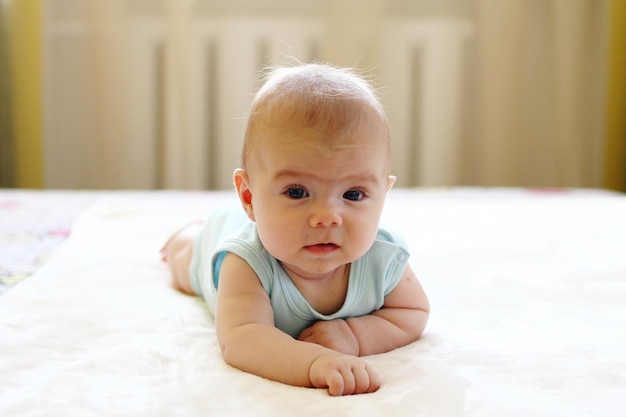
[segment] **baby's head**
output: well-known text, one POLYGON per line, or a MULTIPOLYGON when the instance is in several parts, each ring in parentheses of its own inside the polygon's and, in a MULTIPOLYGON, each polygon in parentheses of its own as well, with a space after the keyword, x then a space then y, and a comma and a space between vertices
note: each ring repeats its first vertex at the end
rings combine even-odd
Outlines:
POLYGON ((373 91, 363 79, 346 70, 318 64, 312 64, 274 70, 254 99, 246 133, 242 159, 243 168, 235 171, 234 182, 243 207, 250 219, 256 222, 258 235, 266 250, 282 263, 283 267, 292 274, 321 277, 363 256, 374 242, 386 194, 396 179, 389 175, 390 156, 389 129, 383 110, 373 91))
POLYGON ((372 144, 374 141, 380 148, 380 155, 386 165, 387 173, 390 168, 390 143, 388 123, 383 109, 373 89, 364 79, 347 69, 321 64, 306 64, 292 67, 280 67, 270 72, 265 83, 257 93, 252 103, 242 150, 242 165, 244 169, 249 169, 256 151, 267 148, 272 139, 271 130, 297 129, 308 134, 298 136, 300 141, 304 135, 316 141, 308 144, 323 147, 331 152, 336 146, 372 144))

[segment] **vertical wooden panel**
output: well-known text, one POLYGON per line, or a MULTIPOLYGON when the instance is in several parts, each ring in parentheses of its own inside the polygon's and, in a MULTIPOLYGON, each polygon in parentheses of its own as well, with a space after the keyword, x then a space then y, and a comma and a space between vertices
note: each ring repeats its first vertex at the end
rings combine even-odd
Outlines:
POLYGON ((39 188, 43 187, 42 142, 41 75, 41 0, 16 0, 9 2, 10 53, 12 88, 12 121, 14 137, 15 167, 15 181, 17 187, 26 188, 39 188))
POLYGON ((479 48, 478 57, 478 83, 480 90, 480 96, 477 103, 479 110, 478 118, 480 142, 482 186, 511 186, 519 184, 516 177, 511 137, 515 137, 515 119, 519 109, 516 98, 518 86, 515 82, 519 77, 520 66, 519 46, 524 37, 524 29, 528 27, 527 14, 528 3, 522 0, 501 1, 497 0, 477 0, 477 21, 478 27, 477 36, 479 48))
POLYGON ((14 175, 12 127, 11 110, 11 81, 9 65, 9 46, 7 9, 8 3, 4 2, 0 2, 0 187, 14 187, 14 175))
POLYGON ((607 125, 605 143, 605 154, 604 187, 621 191, 626 191, 626 58, 626 3, 622 0, 611 0, 609 10, 609 65, 607 107, 607 125))

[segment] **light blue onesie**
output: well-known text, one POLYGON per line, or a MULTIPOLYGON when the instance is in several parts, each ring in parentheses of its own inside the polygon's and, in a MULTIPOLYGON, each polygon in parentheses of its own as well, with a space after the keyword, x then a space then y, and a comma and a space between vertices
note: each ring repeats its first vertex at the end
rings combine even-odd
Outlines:
POLYGON ((384 302, 384 297, 392 291, 398 283, 408 261, 409 254, 403 239, 385 228, 379 228, 375 241, 369 251, 361 258, 351 264, 347 295, 343 306, 335 313, 328 315, 321 314, 312 308, 295 286, 278 261, 265 250, 258 237, 255 223, 249 220, 239 207, 231 207, 212 213, 202 230, 195 239, 190 270, 191 283, 196 293, 203 296, 212 314, 215 313, 216 291, 221 263, 227 251, 236 254, 248 262, 251 267, 257 274, 263 287, 270 298, 274 314, 276 327, 295 338, 306 328, 319 320, 329 320, 362 316, 381 308, 384 302))

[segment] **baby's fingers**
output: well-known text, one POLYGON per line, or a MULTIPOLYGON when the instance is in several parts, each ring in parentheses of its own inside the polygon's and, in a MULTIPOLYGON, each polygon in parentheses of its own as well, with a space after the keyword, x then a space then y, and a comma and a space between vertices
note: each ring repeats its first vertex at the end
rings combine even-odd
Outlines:
POLYGON ((335 370, 327 375, 327 384, 330 396, 350 395, 376 392, 380 387, 380 380, 377 374, 368 364, 364 366, 356 366, 335 370))
POLYGON ((335 353, 321 355, 312 363, 309 372, 311 384, 316 387, 328 387, 329 394, 333 396, 348 395, 374 392, 380 388, 380 380, 376 372, 364 360, 352 356, 335 353))
POLYGON ((365 366, 352 369, 353 377, 355 385, 354 386, 354 394, 369 393, 377 391, 381 386, 380 379, 377 373, 367 364, 365 366))
POLYGON ((328 374, 326 378, 326 382, 328 387, 328 391, 331 396, 340 396, 345 395, 344 388, 345 387, 343 375, 337 370, 333 370, 328 374))

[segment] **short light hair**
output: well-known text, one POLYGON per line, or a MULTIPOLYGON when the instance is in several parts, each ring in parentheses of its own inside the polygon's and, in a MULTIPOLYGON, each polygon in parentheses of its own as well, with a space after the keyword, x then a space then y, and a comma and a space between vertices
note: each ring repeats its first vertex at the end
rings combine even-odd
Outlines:
MULTIPOLYGON (((384 110, 374 89, 369 82, 351 69, 335 67, 327 64, 314 63, 285 67, 271 68, 264 83, 253 99, 245 133, 241 158, 243 169, 255 149, 258 136, 269 126, 273 126, 278 119, 284 123, 295 123, 318 134, 320 138, 336 138, 338 133, 377 127, 375 131, 384 132, 381 139, 387 153, 387 166, 390 166, 390 143, 388 123, 384 110)), ((323 144, 333 146, 332 142, 323 144)))

